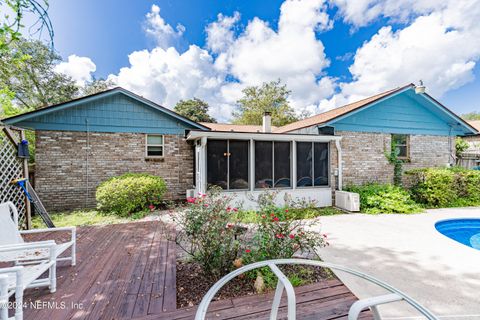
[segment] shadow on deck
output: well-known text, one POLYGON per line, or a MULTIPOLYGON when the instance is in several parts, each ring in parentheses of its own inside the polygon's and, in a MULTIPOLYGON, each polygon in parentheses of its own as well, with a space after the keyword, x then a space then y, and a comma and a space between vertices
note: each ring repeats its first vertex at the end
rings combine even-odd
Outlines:
MULTIPOLYGON (((51 295, 47 289, 30 289, 25 292, 26 307, 24 311, 24 319, 93 319, 194 319, 195 308, 176 309, 176 264, 175 243, 168 240, 173 234, 173 229, 157 221, 77 228, 77 266, 73 267, 64 262, 60 263, 57 268, 57 292, 51 295)), ((356 298, 339 280, 330 280, 297 288, 297 319, 345 319, 349 308, 356 298)), ((272 294, 250 296, 213 302, 209 309, 208 319, 268 319, 271 305, 272 294)), ((283 301, 279 314, 280 319, 286 318, 285 301, 283 301)), ((362 319, 371 318, 369 311, 363 315, 362 319)), ((36 235, 28 240, 44 240, 36 235)))

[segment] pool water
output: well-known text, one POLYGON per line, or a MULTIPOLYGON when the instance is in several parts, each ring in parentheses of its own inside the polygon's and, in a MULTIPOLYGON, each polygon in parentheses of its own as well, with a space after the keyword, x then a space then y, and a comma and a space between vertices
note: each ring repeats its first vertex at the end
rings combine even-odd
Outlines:
POLYGON ((475 249, 480 250, 480 219, 452 219, 440 221, 435 224, 435 228, 441 233, 446 236, 458 242, 475 249))

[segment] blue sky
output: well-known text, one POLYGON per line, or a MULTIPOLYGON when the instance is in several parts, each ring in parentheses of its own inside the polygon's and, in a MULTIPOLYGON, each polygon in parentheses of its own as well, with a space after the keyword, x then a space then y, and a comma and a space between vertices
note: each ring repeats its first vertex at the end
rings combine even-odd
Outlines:
POLYGON ((49 13, 55 29, 55 48, 66 61, 71 54, 91 61, 90 68, 72 62, 61 70, 68 74, 83 74, 78 68, 84 67, 89 76, 115 79, 117 83, 170 107, 179 99, 186 99, 196 96, 207 100, 212 106, 214 115, 226 120, 236 98, 243 87, 279 77, 292 89, 292 103, 296 109, 316 113, 371 94, 422 78, 433 94, 454 111, 463 113, 480 109, 480 69, 477 63, 480 55, 480 49, 476 47, 465 49, 454 47, 455 41, 461 42, 471 36, 465 25, 476 11, 454 12, 455 6, 439 6, 432 1, 422 0, 420 8, 411 8, 405 5, 406 0, 386 0, 383 7, 374 7, 379 1, 367 1, 364 8, 349 7, 348 1, 301 0, 306 3, 289 6, 282 1, 225 0, 185 1, 106 0, 98 1, 51 0, 49 13), (228 48, 217 50, 208 39, 214 35, 206 31, 214 23, 226 22, 217 16, 220 12, 225 17, 239 16, 234 22, 220 30, 232 33, 228 48), (422 18, 431 19, 428 25, 436 22, 436 15, 457 16, 466 15, 461 21, 454 21, 451 26, 440 25, 443 31, 422 27, 422 18), (439 39, 424 46, 413 37, 411 47, 421 46, 409 52, 408 28, 415 32, 417 27, 427 39, 439 39), (278 43, 280 49, 248 47, 259 33, 273 47, 278 43), (316 39, 299 40, 290 34, 290 30, 308 33, 313 30, 316 39), (287 69, 282 73, 262 66, 269 63, 270 58, 279 60, 276 65, 287 69), (182 73, 193 81, 187 82, 161 73, 162 67, 175 75, 182 73), (311 23, 302 24, 302 12, 317 11, 311 23), (178 56, 163 64, 168 47, 178 56), (148 50, 132 64, 128 55, 148 50), (430 58, 446 66, 444 70, 435 66, 429 68, 430 58), (452 30, 464 30, 457 40, 447 33, 452 30), (180 23, 182 32, 165 34, 165 25, 175 32, 180 23), (156 70, 158 66, 158 73, 142 74, 142 70, 156 70), (466 51, 453 54, 444 51, 451 44, 451 51, 466 51), (254 74, 256 69, 247 66, 258 62, 258 74, 254 74), (155 29, 150 35, 146 30, 149 26, 155 29), (279 22, 283 20, 284 30, 280 31, 279 22), (417 71, 423 67, 436 71, 417 71), (201 83, 215 83, 206 88, 201 83), (191 55, 188 62, 182 61, 182 54, 185 59, 191 55), (153 10, 152 5, 158 6, 159 12, 153 10), (289 60, 294 61, 295 67, 289 65, 289 60), (419 51, 418 60, 413 57, 419 51), (307 55, 302 54, 303 45, 307 55), (310 91, 321 91, 312 95, 310 91), (254 25, 253 20, 262 22, 254 25), (424 58, 425 63, 417 65, 424 58), (245 30, 258 30, 249 33, 245 30), (198 46, 193 50, 190 45, 198 46))

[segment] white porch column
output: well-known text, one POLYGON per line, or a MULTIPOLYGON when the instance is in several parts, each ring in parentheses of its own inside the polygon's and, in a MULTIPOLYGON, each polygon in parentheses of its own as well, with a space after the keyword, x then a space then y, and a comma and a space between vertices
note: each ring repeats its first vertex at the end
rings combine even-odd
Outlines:
POLYGON ((199 169, 200 175, 199 188, 199 192, 203 194, 205 194, 207 190, 207 163, 206 158, 207 158, 206 154, 207 150, 207 137, 202 137, 200 141, 201 141, 200 148, 200 158, 201 160, 199 164, 200 168, 199 169))
POLYGON ((292 170, 291 174, 292 178, 292 186, 293 190, 295 190, 297 186, 297 169, 296 171, 297 165, 297 151, 296 153, 297 147, 296 140, 292 141, 292 170))
POLYGON ((249 171, 249 187, 250 191, 253 191, 255 187, 255 167, 254 144, 254 140, 252 139, 250 139, 250 153, 249 158, 250 156, 249 162, 250 160, 249 171))

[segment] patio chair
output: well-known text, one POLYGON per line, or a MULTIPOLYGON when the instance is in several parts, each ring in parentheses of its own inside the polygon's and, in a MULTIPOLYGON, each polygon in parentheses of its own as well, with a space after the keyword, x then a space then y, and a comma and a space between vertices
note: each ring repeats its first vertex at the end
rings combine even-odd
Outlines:
MULTIPOLYGON (((12 202, 6 202, 1 204, 0 205, 0 248, 6 245, 16 245, 27 244, 22 237, 22 235, 27 234, 51 232, 67 231, 71 233, 70 241, 54 245, 54 255, 57 262, 67 260, 71 261, 71 265, 75 267, 76 261, 76 227, 63 227, 44 229, 20 230, 18 228, 18 212, 15 206, 12 202), (69 248, 71 248, 71 255, 66 257, 58 257, 61 255, 69 248)), ((31 262, 25 262, 20 260, 15 263, 20 265, 31 262)), ((34 242, 29 242, 33 244, 34 242)))
POLYGON ((23 298, 24 290, 28 288, 34 288, 48 286, 53 294, 56 290, 56 266, 55 247, 56 245, 54 241, 41 241, 41 242, 18 244, 6 245, 0 246, 0 262, 15 262, 20 260, 30 262, 25 266, 17 266, 4 268, 0 268, 0 320, 12 319, 19 320, 23 320, 23 298), (9 302, 9 298, 15 294, 15 304, 12 305, 15 310, 14 318, 8 318, 9 302), (49 275, 45 278, 40 277, 47 271, 49 275))

